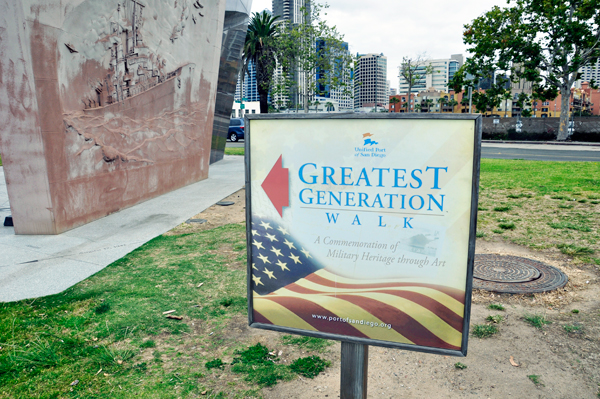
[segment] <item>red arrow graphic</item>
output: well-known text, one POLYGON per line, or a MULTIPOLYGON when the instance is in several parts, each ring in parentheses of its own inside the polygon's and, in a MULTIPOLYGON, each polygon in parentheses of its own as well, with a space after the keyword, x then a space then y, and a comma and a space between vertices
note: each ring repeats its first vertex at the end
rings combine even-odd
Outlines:
POLYGON ((280 156, 261 186, 282 218, 283 207, 289 207, 289 171, 287 168, 283 168, 282 163, 282 156, 280 156))

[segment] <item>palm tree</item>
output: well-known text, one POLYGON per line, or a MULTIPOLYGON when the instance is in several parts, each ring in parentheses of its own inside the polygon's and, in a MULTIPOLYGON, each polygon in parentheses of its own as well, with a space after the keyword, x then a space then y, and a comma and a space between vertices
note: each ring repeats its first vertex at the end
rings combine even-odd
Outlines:
POLYGON ((452 99, 447 102, 448 106, 452 107, 452 113, 456 112, 455 111, 455 106, 459 104, 456 100, 452 99))
POLYGON ((247 72, 250 63, 254 63, 256 74, 257 88, 260 98, 260 113, 268 113, 268 94, 276 64, 276 49, 274 41, 278 34, 277 28, 275 21, 280 16, 271 16, 265 10, 261 13, 254 13, 248 27, 247 34, 243 49, 243 74, 247 72))
POLYGON ((430 113, 430 108, 433 103, 433 100, 431 99, 425 99, 425 105, 427 109, 426 113, 427 112, 430 113))
POLYGON ((441 97, 437 99, 437 103, 439 104, 440 109, 440 113, 444 112, 443 111, 443 105, 447 103, 447 99, 443 97, 441 97))
POLYGON ((329 112, 332 110, 335 110, 334 104, 331 102, 327 102, 325 103, 325 107, 328 113, 329 112))
POLYGON ((396 105, 394 104, 400 103, 400 99, 396 97, 391 97, 389 101, 389 103, 393 105, 394 106, 396 105))

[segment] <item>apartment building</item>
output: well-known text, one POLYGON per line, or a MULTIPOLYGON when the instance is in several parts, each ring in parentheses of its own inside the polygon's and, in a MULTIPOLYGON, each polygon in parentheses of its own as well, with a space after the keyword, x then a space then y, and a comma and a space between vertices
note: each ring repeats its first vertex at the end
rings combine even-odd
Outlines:
MULTIPOLYGON (((438 91, 449 91, 448 85, 450 81, 461 66, 463 65, 464 61, 462 54, 455 54, 446 59, 436 59, 426 60, 416 67, 416 74, 422 76, 413 85, 411 89, 411 93, 418 93, 432 88, 438 91), (431 73, 427 73, 428 66, 431 66, 431 73)), ((409 82, 402 76, 402 64, 399 68, 399 93, 408 93, 409 82)))

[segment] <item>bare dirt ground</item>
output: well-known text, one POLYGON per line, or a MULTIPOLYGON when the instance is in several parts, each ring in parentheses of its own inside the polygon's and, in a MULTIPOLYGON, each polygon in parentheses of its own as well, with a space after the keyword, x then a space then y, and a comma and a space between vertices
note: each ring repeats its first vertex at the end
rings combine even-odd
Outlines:
MULTIPOLYGON (((471 324, 485 324, 487 316, 501 314, 505 320, 498 325, 499 333, 484 339, 469 337, 468 357, 461 358, 427 354, 376 347, 369 347, 369 375, 368 386, 369 398, 583 398, 600 398, 600 273, 596 266, 583 265, 560 253, 535 251, 503 241, 488 241, 478 240, 476 252, 504 254, 532 258, 557 267, 568 275, 569 283, 562 289, 550 293, 531 295, 496 294, 484 291, 474 291, 471 324), (539 330, 524 320, 524 315, 544 315, 552 323, 539 330), (506 311, 494 311, 487 308, 490 303, 500 303, 506 307, 506 311), (467 366, 463 369, 455 368, 457 361, 467 366), (576 327, 568 334, 565 327, 576 327)), ((331 367, 314 379, 300 378, 262 390, 265 398, 339 398, 340 370, 340 344, 337 343, 321 356, 331 361, 331 367)), ((228 223, 241 223, 245 220, 244 193, 243 189, 226 199, 235 201, 235 205, 224 207, 215 205, 195 217, 209 220, 204 224, 185 224, 174 230, 178 234, 211 228, 228 223)), ((248 328, 243 319, 235 326, 240 338, 252 343, 261 342, 270 346, 279 345, 278 333, 248 328)), ((281 361, 289 361, 294 354, 287 347, 273 348, 282 351, 281 361)))

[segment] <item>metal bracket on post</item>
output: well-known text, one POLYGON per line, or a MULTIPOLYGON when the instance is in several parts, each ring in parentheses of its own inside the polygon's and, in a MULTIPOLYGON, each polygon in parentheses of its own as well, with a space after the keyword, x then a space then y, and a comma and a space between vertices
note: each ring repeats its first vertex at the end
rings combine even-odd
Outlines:
POLYGON ((341 346, 341 374, 340 399, 367 399, 368 358, 368 345, 358 344, 342 341, 341 346))

